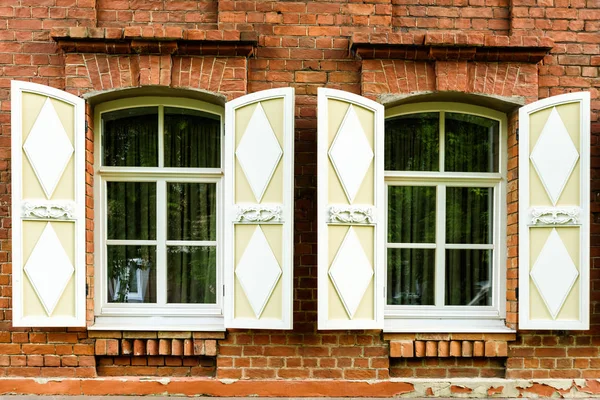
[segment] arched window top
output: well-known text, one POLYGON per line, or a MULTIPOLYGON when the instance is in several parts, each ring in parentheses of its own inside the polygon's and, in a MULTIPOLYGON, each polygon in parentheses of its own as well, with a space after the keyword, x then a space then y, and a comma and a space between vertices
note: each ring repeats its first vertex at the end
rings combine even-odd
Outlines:
POLYGON ((110 102, 117 100, 129 100, 142 97, 158 97, 179 98, 200 101, 218 106, 223 106, 227 100, 223 94, 214 93, 199 89, 174 88, 163 86, 144 86, 141 87, 117 89, 99 92, 94 92, 88 93, 83 96, 89 104, 94 105, 110 102))
POLYGON ((504 113, 509 113, 514 111, 525 104, 525 98, 516 96, 507 97, 503 96, 481 94, 457 92, 452 92, 432 92, 412 93, 409 95, 382 95, 379 101, 389 109, 412 104, 443 103, 470 105, 486 108, 490 110, 495 110, 504 113))
POLYGON ((466 173, 502 173, 502 156, 505 151, 506 114, 486 108, 467 104, 439 102, 400 105, 386 110, 385 137, 385 170, 392 171, 447 172, 466 173))

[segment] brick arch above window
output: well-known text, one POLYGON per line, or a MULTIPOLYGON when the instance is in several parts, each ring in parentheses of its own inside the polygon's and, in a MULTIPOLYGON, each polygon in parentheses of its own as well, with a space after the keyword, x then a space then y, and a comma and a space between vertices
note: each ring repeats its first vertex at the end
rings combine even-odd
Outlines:
POLYGON ((375 99, 387 94, 403 94, 417 92, 436 92, 451 91, 509 97, 523 97, 527 103, 538 99, 538 72, 537 63, 543 59, 553 46, 552 39, 524 36, 486 36, 482 34, 436 33, 402 34, 396 33, 366 34, 358 33, 352 36, 350 48, 362 61, 362 94, 375 99))
POLYGON ((65 55, 65 89, 69 92, 81 95, 89 92, 148 86, 159 86, 175 88, 196 89, 223 94, 228 101, 247 93, 247 59, 253 52, 257 42, 255 32, 226 31, 184 30, 180 28, 160 29, 139 27, 115 28, 75 28, 54 28, 51 35, 65 55))

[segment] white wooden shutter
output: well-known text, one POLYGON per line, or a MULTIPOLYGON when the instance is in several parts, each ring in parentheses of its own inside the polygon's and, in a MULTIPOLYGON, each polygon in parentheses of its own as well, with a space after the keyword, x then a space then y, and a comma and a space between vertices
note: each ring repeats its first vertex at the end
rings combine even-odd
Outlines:
POLYGON ((320 88, 318 93, 318 329, 383 329, 384 285, 384 216, 383 145, 384 107, 380 104, 360 96, 343 91, 320 88))
POLYGON ((294 88, 282 88, 262 91, 241 97, 226 104, 225 149, 225 327, 236 328, 292 329, 293 283, 293 207, 294 185, 294 88))
POLYGON ((587 91, 556 96, 538 101, 521 108, 519 114, 519 329, 533 329, 585 330, 589 328, 589 299, 590 195, 590 96, 587 91))
POLYGON ((86 321, 85 204, 85 105, 83 100, 71 94, 50 87, 27 82, 11 81, 12 189, 12 259, 13 327, 83 327, 86 321))

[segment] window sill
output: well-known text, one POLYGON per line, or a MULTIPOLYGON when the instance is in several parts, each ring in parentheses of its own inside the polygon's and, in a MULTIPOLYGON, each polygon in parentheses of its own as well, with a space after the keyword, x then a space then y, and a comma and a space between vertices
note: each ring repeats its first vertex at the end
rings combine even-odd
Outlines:
POLYGON ((111 316, 96 316, 94 324, 87 328, 91 331, 170 331, 221 332, 225 331, 223 316, 196 316, 192 317, 186 316, 121 316, 117 317, 111 316))
POLYGON ((397 333, 412 333, 416 332, 423 333, 445 333, 449 332, 458 333, 515 333, 516 331, 507 327, 503 319, 446 319, 400 318, 394 318, 386 317, 384 323, 384 332, 397 333))

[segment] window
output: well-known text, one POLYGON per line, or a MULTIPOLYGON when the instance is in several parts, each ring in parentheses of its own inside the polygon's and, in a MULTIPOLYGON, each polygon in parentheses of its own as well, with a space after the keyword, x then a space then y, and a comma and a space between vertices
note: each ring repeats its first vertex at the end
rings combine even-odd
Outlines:
POLYGON ((205 329, 213 324, 222 326, 222 289, 221 246, 223 111, 220 107, 198 101, 169 98, 148 98, 108 102, 96 107, 96 126, 98 135, 96 141, 96 259, 96 323, 98 327, 115 325, 124 330, 128 324, 146 324, 152 329, 163 323, 171 327, 202 324, 205 329))
POLYGON ((505 241, 506 119, 503 114, 474 106, 440 103, 429 103, 396 107, 386 112, 385 133, 386 228, 387 302, 386 311, 387 325, 396 324, 402 330, 430 330, 472 328, 479 325, 503 327, 505 303, 505 241), (411 319, 413 323, 407 324, 405 319, 411 319))

